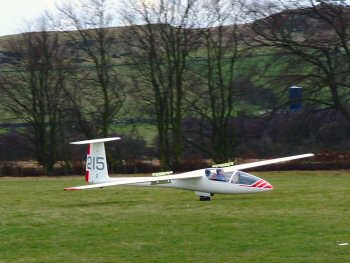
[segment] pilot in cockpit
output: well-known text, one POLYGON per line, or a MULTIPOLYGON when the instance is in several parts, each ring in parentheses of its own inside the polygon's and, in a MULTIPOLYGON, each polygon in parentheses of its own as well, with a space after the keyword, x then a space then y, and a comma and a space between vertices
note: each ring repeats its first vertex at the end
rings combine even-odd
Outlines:
POLYGON ((217 168, 216 173, 212 173, 209 169, 206 169, 205 172, 206 177, 210 180, 218 181, 227 182, 227 178, 225 177, 223 169, 218 169, 217 168))
POLYGON ((206 169, 205 172, 206 177, 209 179, 210 179, 211 173, 212 172, 208 169, 206 169))
POLYGON ((227 179, 224 174, 224 170, 222 169, 217 169, 216 172, 214 181, 215 180, 220 181, 225 181, 226 183, 227 179))

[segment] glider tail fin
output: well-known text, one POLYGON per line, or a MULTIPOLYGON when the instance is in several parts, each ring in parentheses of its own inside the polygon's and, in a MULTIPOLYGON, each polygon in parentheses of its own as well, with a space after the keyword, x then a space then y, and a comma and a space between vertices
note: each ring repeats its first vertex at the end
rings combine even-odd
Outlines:
POLYGON ((90 140, 75 142, 70 143, 73 144, 89 144, 89 146, 86 161, 86 172, 85 181, 89 183, 101 183, 108 182, 110 178, 109 179, 108 170, 106 156, 104 143, 108 141, 119 140, 119 137, 112 137, 114 138, 109 138, 90 140))
POLYGON ((85 181, 89 183, 99 183, 103 182, 108 181, 109 177, 104 144, 103 142, 99 142, 97 143, 90 143, 89 146, 86 161, 86 172, 85 181))

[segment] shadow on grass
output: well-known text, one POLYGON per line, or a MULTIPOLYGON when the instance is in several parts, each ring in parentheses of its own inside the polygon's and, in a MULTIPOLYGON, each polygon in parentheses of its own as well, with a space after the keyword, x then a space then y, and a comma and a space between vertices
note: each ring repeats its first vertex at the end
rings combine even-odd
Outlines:
POLYGON ((123 200, 117 200, 103 201, 105 200, 97 201, 88 200, 84 201, 80 201, 76 203, 69 203, 61 204, 60 207, 64 208, 68 208, 95 207, 93 206, 98 207, 106 206, 117 205, 127 206, 130 207, 140 203, 140 201, 138 200, 127 201, 123 200))

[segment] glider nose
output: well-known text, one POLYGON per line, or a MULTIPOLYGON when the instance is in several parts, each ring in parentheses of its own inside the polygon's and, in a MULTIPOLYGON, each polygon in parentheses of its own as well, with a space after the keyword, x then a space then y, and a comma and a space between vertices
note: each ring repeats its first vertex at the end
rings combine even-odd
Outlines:
POLYGON ((260 180, 256 183, 253 186, 257 188, 262 188, 268 190, 272 190, 273 188, 273 186, 268 182, 262 179, 260 180))
POLYGON ((268 183, 270 182, 264 181, 266 182, 266 186, 263 188, 267 188, 271 190, 273 189, 273 188, 272 184, 268 183))

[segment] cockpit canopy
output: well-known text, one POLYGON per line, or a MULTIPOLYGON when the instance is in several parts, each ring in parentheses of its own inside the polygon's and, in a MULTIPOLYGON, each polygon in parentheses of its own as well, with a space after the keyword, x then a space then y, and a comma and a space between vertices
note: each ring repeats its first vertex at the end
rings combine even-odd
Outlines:
POLYGON ((240 171, 228 172, 223 172, 223 169, 214 169, 210 168, 205 170, 205 174, 208 179, 211 180, 223 182, 228 182, 234 184, 245 185, 249 186, 254 184, 255 183, 261 179, 257 177, 248 173, 240 171))

